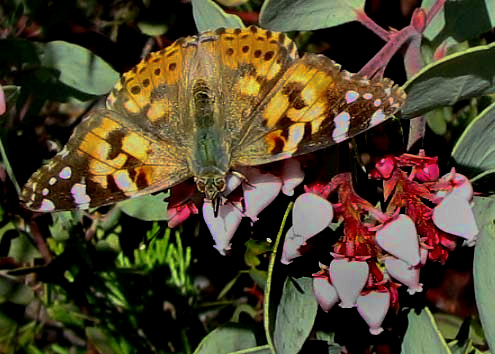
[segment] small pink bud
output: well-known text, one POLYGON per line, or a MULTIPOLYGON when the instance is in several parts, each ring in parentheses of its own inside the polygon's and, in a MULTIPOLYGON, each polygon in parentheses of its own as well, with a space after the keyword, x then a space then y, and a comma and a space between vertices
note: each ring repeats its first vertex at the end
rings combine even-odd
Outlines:
POLYGON ((332 283, 341 300, 340 307, 345 308, 350 308, 354 307, 357 299, 367 280, 369 272, 369 265, 365 262, 352 260, 352 262, 344 258, 335 258, 330 264, 329 270, 332 283))
POLYGON ((468 244, 475 244, 477 233, 479 232, 473 212, 469 203, 464 197, 456 193, 449 193, 433 210, 433 221, 436 226, 443 231, 464 238, 468 241, 468 244))
POLYGON ((412 295, 417 292, 422 292, 422 285, 419 281, 420 270, 419 268, 411 267, 403 261, 394 257, 386 257, 384 261, 387 271, 391 276, 408 287, 408 293, 412 295))
POLYGON ((230 241, 232 238, 243 217, 241 211, 242 206, 239 202, 220 205, 218 216, 215 217, 212 203, 206 201, 203 205, 203 215, 206 223, 215 241, 215 247, 224 256, 225 252, 230 249, 230 241))
POLYGON ((420 261, 419 246, 416 228, 412 220, 407 215, 401 214, 392 222, 388 223, 376 232, 376 242, 382 249, 413 266, 417 265, 420 261))
POLYGON ((377 335, 384 331, 381 325, 388 311, 390 304, 390 296, 389 292, 381 292, 373 291, 367 294, 359 296, 357 300, 357 309, 361 316, 366 322, 370 328, 370 334, 377 335))
POLYGON ((331 222, 333 218, 333 209, 331 203, 317 195, 312 193, 304 193, 296 199, 293 211, 293 220, 294 234, 302 237, 306 240, 325 229, 331 222))
POLYGON ((168 227, 173 228, 181 224, 193 214, 198 214, 198 210, 194 203, 188 202, 189 203, 182 204, 168 209, 168 227))
POLYGON ((313 287, 315 296, 321 308, 327 313, 338 301, 339 297, 334 287, 329 283, 328 279, 324 278, 316 277, 318 278, 313 278, 313 287))

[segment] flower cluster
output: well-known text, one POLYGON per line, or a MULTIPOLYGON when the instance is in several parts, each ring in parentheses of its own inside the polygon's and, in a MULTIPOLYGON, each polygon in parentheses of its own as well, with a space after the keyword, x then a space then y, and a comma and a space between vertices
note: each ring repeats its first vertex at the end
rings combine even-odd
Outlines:
POLYGON ((323 310, 329 311, 338 301, 343 308, 356 307, 369 326, 371 334, 377 334, 383 331, 381 324, 390 307, 398 309, 398 296, 397 289, 401 283, 407 286, 410 294, 422 291, 422 285, 419 281, 420 270, 427 260, 443 263, 457 244, 458 237, 464 238, 469 246, 474 244, 478 230, 470 204, 473 194, 472 188, 466 177, 456 173, 454 169, 448 174, 440 178, 437 159, 428 157, 422 152, 418 155, 405 154, 399 157, 389 156, 379 160, 369 178, 383 180, 383 193, 387 206, 384 212, 357 195, 353 188, 351 175, 347 173, 336 175, 327 185, 316 184, 306 188, 306 193, 297 198, 293 211, 293 225, 287 232, 281 261, 287 264, 300 255, 308 239, 328 227, 333 220, 342 222, 343 234, 333 247, 333 259, 328 267, 320 264, 321 271, 313 275, 315 296, 323 310), (331 204, 327 199, 335 194, 339 202, 331 204))

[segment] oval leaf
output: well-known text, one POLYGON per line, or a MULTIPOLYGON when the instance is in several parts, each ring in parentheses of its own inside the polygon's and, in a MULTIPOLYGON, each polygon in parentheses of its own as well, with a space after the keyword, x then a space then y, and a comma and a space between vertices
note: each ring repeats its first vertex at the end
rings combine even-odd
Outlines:
POLYGON ((318 305, 312 287, 313 282, 311 278, 302 278, 295 280, 286 278, 281 299, 277 311, 276 319, 273 337, 274 346, 277 353, 294 354, 299 353, 313 326, 317 311, 318 305))
POLYGON ((85 93, 93 95, 102 95, 108 93, 119 78, 119 74, 107 63, 102 59, 87 49, 77 45, 63 41, 52 41, 43 46, 44 54, 42 60, 42 65, 60 72, 59 80, 64 84, 85 93))
POLYGON ((220 27, 231 28, 245 28, 241 20, 238 16, 225 13, 222 8, 211 0, 193 0, 192 2, 194 18, 198 32, 202 32, 215 29, 220 27))
POLYGON ((474 255, 474 265, 473 270, 476 305, 477 305, 486 340, 492 352, 495 350, 495 308, 493 305, 493 295, 495 291, 495 274, 493 270, 495 266, 495 227, 494 223, 495 217, 495 198, 490 198, 474 197, 474 210, 480 229, 474 255))
POLYGON ((233 352, 254 347, 256 346, 256 338, 252 330, 238 326, 230 325, 226 325, 226 326, 215 329, 203 339, 193 354, 205 354, 216 353, 220 354, 233 352))
POLYGON ((401 118, 411 118, 425 113, 439 106, 451 105, 460 100, 495 92, 495 65, 495 43, 485 46, 480 46, 448 56, 441 60, 427 66, 404 85, 407 96, 406 102, 401 111, 401 118))
POLYGON ((420 314, 415 313, 412 309, 408 315, 408 328, 405 334, 402 346, 401 354, 431 353, 442 354, 449 354, 450 352, 446 342, 441 335, 434 321, 434 319, 430 311, 425 307, 420 314))
POLYGON ((147 195, 123 201, 117 204, 122 211, 131 216, 146 221, 168 220, 167 207, 167 203, 163 201, 168 195, 168 193, 163 192, 155 195, 147 195))
POLYGON ((364 10, 365 0, 340 0, 335 1, 321 0, 266 0, 261 10, 259 23, 264 27, 279 31, 312 30, 336 26, 348 22, 356 20, 356 10, 364 10))
POLYGON ((495 140, 495 103, 488 107, 477 117, 469 124, 457 142, 452 152, 452 156, 456 164, 472 168, 479 172, 495 168, 495 146, 493 143, 495 140))

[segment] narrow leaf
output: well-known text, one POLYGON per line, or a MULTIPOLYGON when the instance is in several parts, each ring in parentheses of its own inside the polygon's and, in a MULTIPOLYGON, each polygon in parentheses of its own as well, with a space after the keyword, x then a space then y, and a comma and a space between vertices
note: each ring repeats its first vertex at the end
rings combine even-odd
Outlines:
POLYGON ((403 86, 408 96, 405 104, 401 112, 403 118, 411 118, 425 113, 439 106, 452 105, 460 100, 487 94, 495 92, 495 65, 495 43, 488 45, 475 47, 465 51, 448 56, 441 60, 427 66, 403 86))

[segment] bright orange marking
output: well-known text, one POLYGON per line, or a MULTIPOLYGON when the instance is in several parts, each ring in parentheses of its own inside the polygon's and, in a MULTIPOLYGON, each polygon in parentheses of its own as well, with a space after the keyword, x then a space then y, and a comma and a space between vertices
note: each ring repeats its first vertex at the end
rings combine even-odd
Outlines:
POLYGON ((150 141, 135 133, 130 133, 122 139, 122 150, 142 161, 145 162, 149 156, 148 151, 150 147, 150 141))
POLYGON ((256 80, 256 78, 252 76, 248 76, 250 77, 242 77, 239 81, 239 87, 242 94, 253 96, 257 95, 259 93, 260 85, 256 80))
POLYGON ((107 118, 104 118, 100 121, 100 125, 92 130, 92 133, 99 136, 104 139, 108 138, 109 134, 114 131, 115 131, 122 127, 116 122, 112 120, 107 118))
POLYGON ((266 119, 266 126, 271 129, 277 122, 285 112, 289 106, 288 97, 279 90, 270 100, 266 106, 264 116, 266 119))

